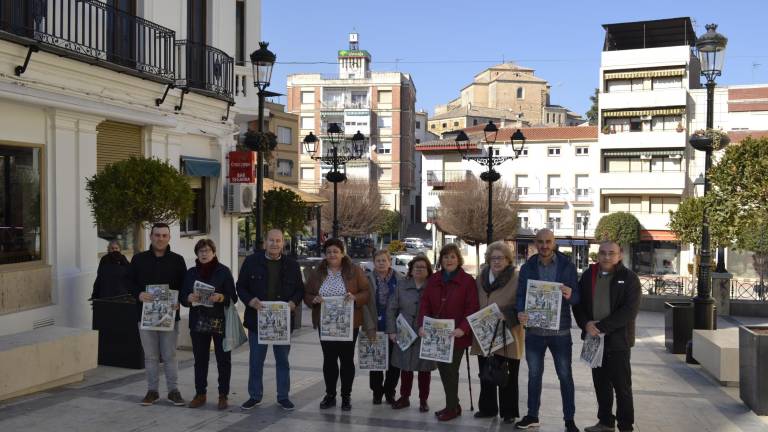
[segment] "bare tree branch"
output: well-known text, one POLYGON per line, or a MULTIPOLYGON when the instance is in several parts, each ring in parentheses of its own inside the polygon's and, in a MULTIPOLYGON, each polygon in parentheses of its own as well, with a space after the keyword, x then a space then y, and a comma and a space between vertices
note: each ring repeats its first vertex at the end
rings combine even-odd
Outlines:
MULTIPOLYGON (((337 206, 340 236, 358 236, 367 235, 375 232, 381 221, 381 196, 376 183, 356 179, 338 183, 338 201, 337 206)), ((333 184, 327 182, 319 194, 329 200, 329 205, 323 209, 321 219, 322 229, 326 232, 332 232, 333 212, 333 184)))
MULTIPOLYGON (((449 234, 454 235, 471 245, 475 245, 486 242, 488 206, 488 187, 487 183, 473 176, 464 181, 452 184, 439 196, 440 206, 438 211, 437 224, 440 229, 449 234)), ((517 229, 517 204, 516 197, 511 187, 502 182, 495 182, 493 186, 493 241, 515 237, 517 229)))

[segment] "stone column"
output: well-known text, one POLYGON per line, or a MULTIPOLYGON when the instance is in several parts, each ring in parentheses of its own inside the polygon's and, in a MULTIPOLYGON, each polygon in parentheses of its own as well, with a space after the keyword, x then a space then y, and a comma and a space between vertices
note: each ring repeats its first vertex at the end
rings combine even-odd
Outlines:
POLYGON ((717 308, 717 315, 724 316, 730 316, 730 295, 731 281, 734 276, 730 273, 720 273, 714 272, 711 274, 712 280, 712 295, 715 300, 715 304, 717 308))

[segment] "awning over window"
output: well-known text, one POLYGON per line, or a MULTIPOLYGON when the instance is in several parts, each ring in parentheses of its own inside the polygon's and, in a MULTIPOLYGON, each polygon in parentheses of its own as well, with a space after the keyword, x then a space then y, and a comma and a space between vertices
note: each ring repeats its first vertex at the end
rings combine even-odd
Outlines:
POLYGON ((640 230, 640 241, 666 241, 675 242, 680 241, 672 231, 662 230, 640 230))
POLYGON ((611 72, 605 72, 605 80, 618 79, 650 78, 663 77, 668 77, 685 76, 685 68, 676 68, 674 69, 639 70, 635 71, 611 72))
POLYGON ((219 161, 212 159, 188 156, 181 156, 181 167, 184 174, 188 176, 201 177, 220 177, 221 165, 219 161))
POLYGON ((625 150, 621 149, 610 150, 606 150, 602 153, 604 157, 630 157, 653 156, 670 156, 677 155, 684 156, 685 148, 677 148, 675 149, 641 149, 643 150, 636 149, 632 150, 632 149, 625 150))
POLYGON ((644 109, 608 111, 603 111, 603 117, 606 118, 633 117, 648 116, 677 115, 681 115, 685 113, 685 107, 674 107, 670 108, 644 109))

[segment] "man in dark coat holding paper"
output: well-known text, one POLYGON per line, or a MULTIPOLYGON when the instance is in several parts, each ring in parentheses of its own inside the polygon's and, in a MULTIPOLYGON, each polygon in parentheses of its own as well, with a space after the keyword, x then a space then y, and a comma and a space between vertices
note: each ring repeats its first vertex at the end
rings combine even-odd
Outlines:
POLYGON ((593 382, 598 404, 598 424, 585 428, 585 432, 600 432, 613 431, 616 422, 620 431, 633 431, 634 417, 630 360, 630 352, 635 340, 635 322, 638 312, 641 293, 640 281, 636 274, 624 266, 621 261, 622 249, 616 242, 606 241, 600 244, 598 255, 598 264, 593 264, 583 274, 579 283, 581 302, 573 306, 573 312, 578 325, 582 330, 582 340, 588 334, 592 336, 604 335, 604 349, 601 367, 592 369, 593 382), (617 411, 614 417, 613 412, 614 391, 616 399, 617 411))

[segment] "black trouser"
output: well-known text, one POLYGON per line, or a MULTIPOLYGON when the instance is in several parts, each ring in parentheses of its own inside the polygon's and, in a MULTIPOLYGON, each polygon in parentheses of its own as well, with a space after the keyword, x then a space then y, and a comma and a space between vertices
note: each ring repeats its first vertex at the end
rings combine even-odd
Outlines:
POLYGON ((451 363, 437 362, 437 365, 441 381, 443 385, 446 399, 446 409, 450 411, 458 408, 459 404, 458 392, 459 380, 459 371, 462 359, 466 349, 458 349, 454 347, 453 355, 451 363))
POLYGON ((606 351, 603 356, 602 367, 592 369, 593 381, 598 403, 598 418, 601 424, 612 426, 617 422, 619 430, 633 430, 634 416, 630 359, 630 351, 625 349, 620 351, 606 351), (615 391, 617 409, 615 417, 613 414, 613 403, 614 393, 615 391))
MULTIPOLYGON (((509 372, 509 379, 506 386, 501 387, 480 380, 480 394, 478 404, 478 410, 482 413, 492 415, 498 414, 503 418, 519 418, 519 401, 518 380, 520 360, 516 359, 507 358, 506 361, 509 372)), ((488 361, 486 357, 478 356, 479 371, 483 369, 485 363, 488 361)))
POLYGON ((230 388, 231 364, 231 353, 223 351, 223 335, 218 335, 204 334, 190 331, 194 357, 195 387, 197 394, 206 394, 207 388, 207 381, 210 353, 210 348, 211 338, 213 340, 218 372, 218 390, 220 395, 228 395, 230 388))
POLYGON ((336 397, 336 387, 338 379, 341 378, 341 397, 350 396, 355 375, 355 366, 354 361, 355 345, 358 333, 356 328, 353 333, 353 341, 321 341, 321 346, 323 354, 323 372, 326 389, 326 395, 332 397, 336 397))
MULTIPOLYGON (((394 397, 400 374, 400 369, 389 363, 386 373, 383 371, 369 371, 369 385, 375 397, 381 397, 382 395, 386 395, 390 397, 394 397)), ((389 344, 389 353, 393 353, 393 343, 390 339, 389 344)))

